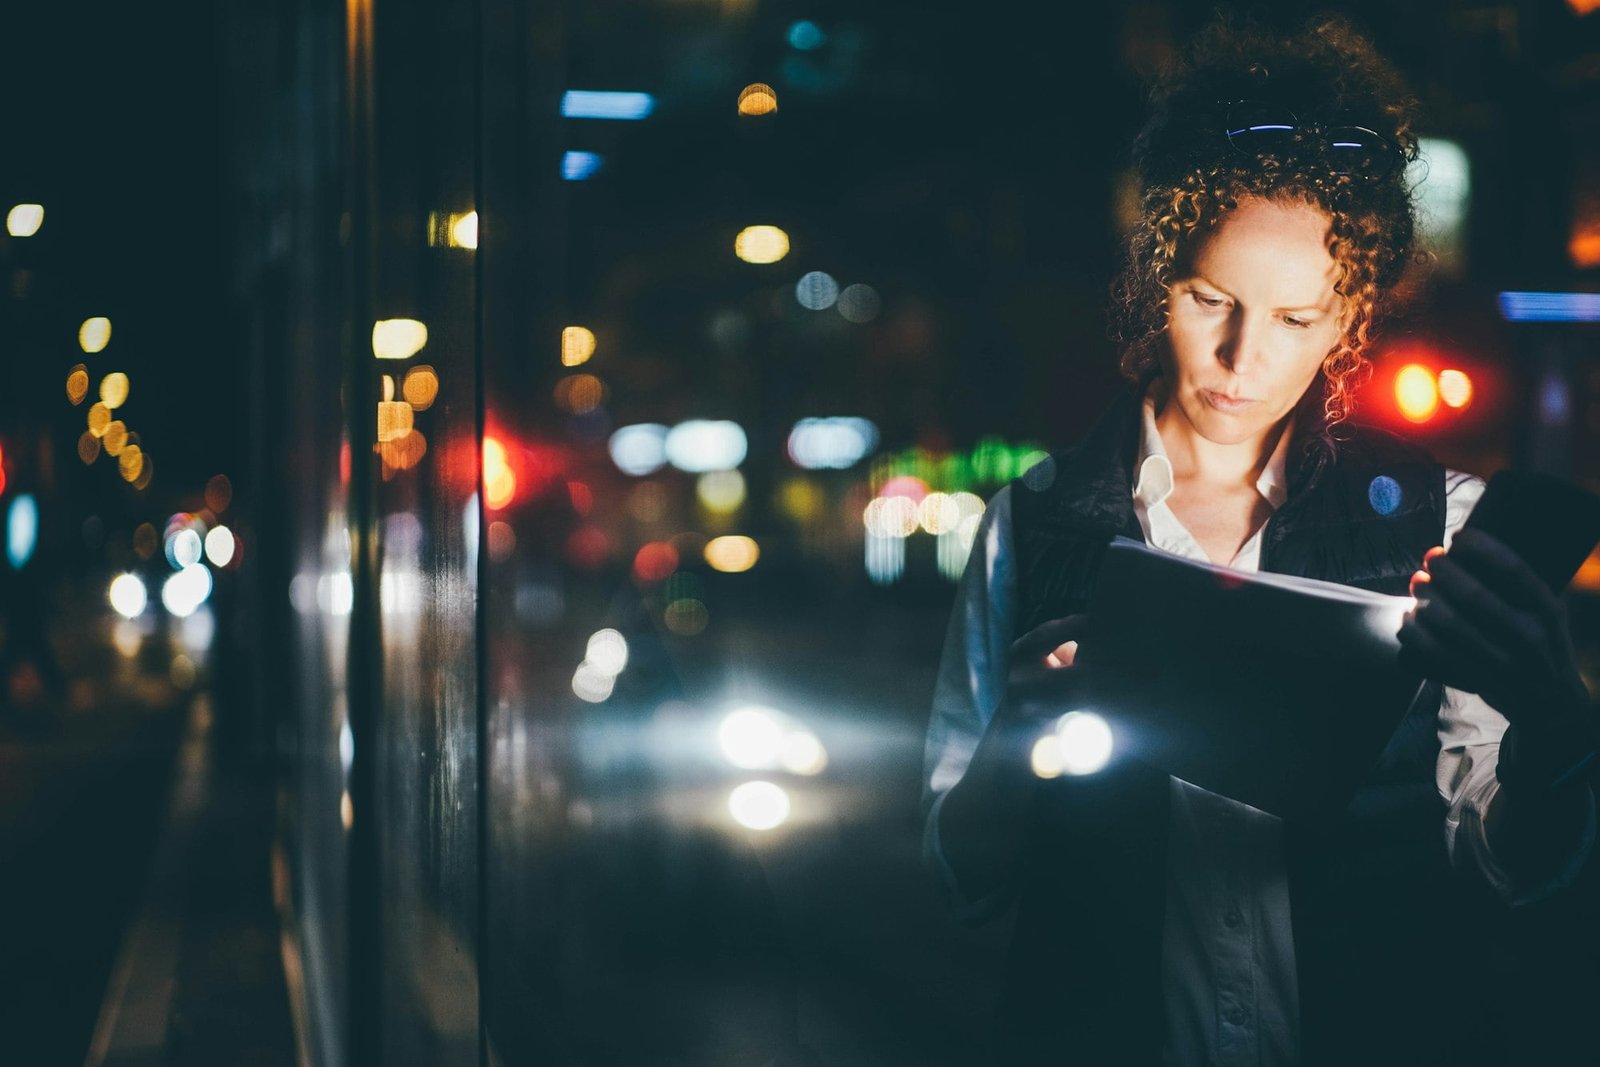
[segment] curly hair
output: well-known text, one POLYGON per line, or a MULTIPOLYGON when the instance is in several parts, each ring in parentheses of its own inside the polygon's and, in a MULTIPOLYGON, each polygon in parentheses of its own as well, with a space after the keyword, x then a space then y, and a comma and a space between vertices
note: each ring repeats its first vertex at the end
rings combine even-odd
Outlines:
POLYGON ((1282 36, 1222 15, 1202 31, 1152 90, 1153 113, 1135 143, 1134 158, 1142 196, 1141 216, 1128 238, 1123 266, 1112 287, 1112 336, 1121 346, 1120 370, 1126 378, 1142 385, 1160 374, 1169 288, 1200 241, 1245 197, 1303 203, 1323 212, 1330 219, 1329 251, 1339 270, 1335 288, 1347 311, 1344 334, 1324 359, 1321 398, 1311 389, 1302 407, 1315 414, 1318 398, 1323 432, 1328 434, 1353 411, 1353 393, 1371 372, 1367 354, 1375 329, 1392 310, 1392 293, 1413 253, 1415 220, 1412 195, 1398 159, 1382 176, 1340 173, 1324 140, 1297 129, 1270 151, 1249 155, 1234 148, 1226 134, 1228 108, 1233 101, 1248 100, 1293 111, 1305 123, 1362 125, 1387 137, 1403 161, 1416 160, 1419 145, 1413 128, 1416 104, 1397 71, 1343 17, 1320 18, 1295 35, 1282 36))

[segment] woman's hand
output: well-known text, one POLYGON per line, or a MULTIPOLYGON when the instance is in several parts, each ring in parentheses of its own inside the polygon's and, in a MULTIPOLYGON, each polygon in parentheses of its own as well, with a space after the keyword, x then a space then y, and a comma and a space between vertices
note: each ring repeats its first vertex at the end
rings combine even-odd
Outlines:
POLYGON ((1593 750, 1593 717, 1588 693, 1580 676, 1564 605, 1516 553, 1492 536, 1468 527, 1458 533, 1449 551, 1431 549, 1411 586, 1418 603, 1401 627, 1402 660, 1423 674, 1452 687, 1476 693, 1505 716, 1512 727, 1501 753, 1501 781, 1523 779, 1533 786, 1549 786, 1593 750))

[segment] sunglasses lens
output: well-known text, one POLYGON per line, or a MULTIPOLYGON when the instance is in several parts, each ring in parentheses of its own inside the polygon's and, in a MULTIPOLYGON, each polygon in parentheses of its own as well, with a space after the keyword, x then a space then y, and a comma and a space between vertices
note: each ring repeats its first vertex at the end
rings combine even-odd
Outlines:
POLYGON ((1236 149, 1249 153, 1271 151, 1290 142, 1299 124, 1296 116, 1286 109, 1250 102, 1236 104, 1230 109, 1227 120, 1227 136, 1236 149))
POLYGON ((1389 142, 1375 131, 1363 127, 1343 126, 1330 128, 1327 132, 1327 142, 1331 159, 1338 173, 1379 179, 1387 175, 1396 162, 1397 152, 1389 142))

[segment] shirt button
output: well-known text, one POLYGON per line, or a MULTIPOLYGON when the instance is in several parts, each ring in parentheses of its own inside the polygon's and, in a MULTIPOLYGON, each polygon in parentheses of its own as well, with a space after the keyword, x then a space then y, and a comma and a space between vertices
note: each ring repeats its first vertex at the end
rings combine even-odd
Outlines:
POLYGON ((1229 905, 1224 912, 1223 918, 1226 925, 1230 928, 1236 928, 1243 922, 1243 916, 1241 910, 1235 905, 1229 905))
POLYGON ((1227 1009, 1225 1013, 1225 1021, 1229 1024, 1236 1027, 1243 1026, 1246 1020, 1246 1013, 1242 1006, 1235 1005, 1227 1009))

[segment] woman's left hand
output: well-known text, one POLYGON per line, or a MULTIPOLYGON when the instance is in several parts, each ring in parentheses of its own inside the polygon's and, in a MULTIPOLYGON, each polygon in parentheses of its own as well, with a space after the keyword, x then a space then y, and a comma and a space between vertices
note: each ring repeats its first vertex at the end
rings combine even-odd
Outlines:
POLYGON ((1568 766, 1593 748, 1591 698, 1580 676, 1564 605, 1522 559, 1502 542, 1483 532, 1468 527, 1457 534, 1449 551, 1430 550, 1411 586, 1418 603, 1399 630, 1402 662, 1448 686, 1476 693, 1505 716, 1519 734, 1517 747, 1530 767, 1568 766))

